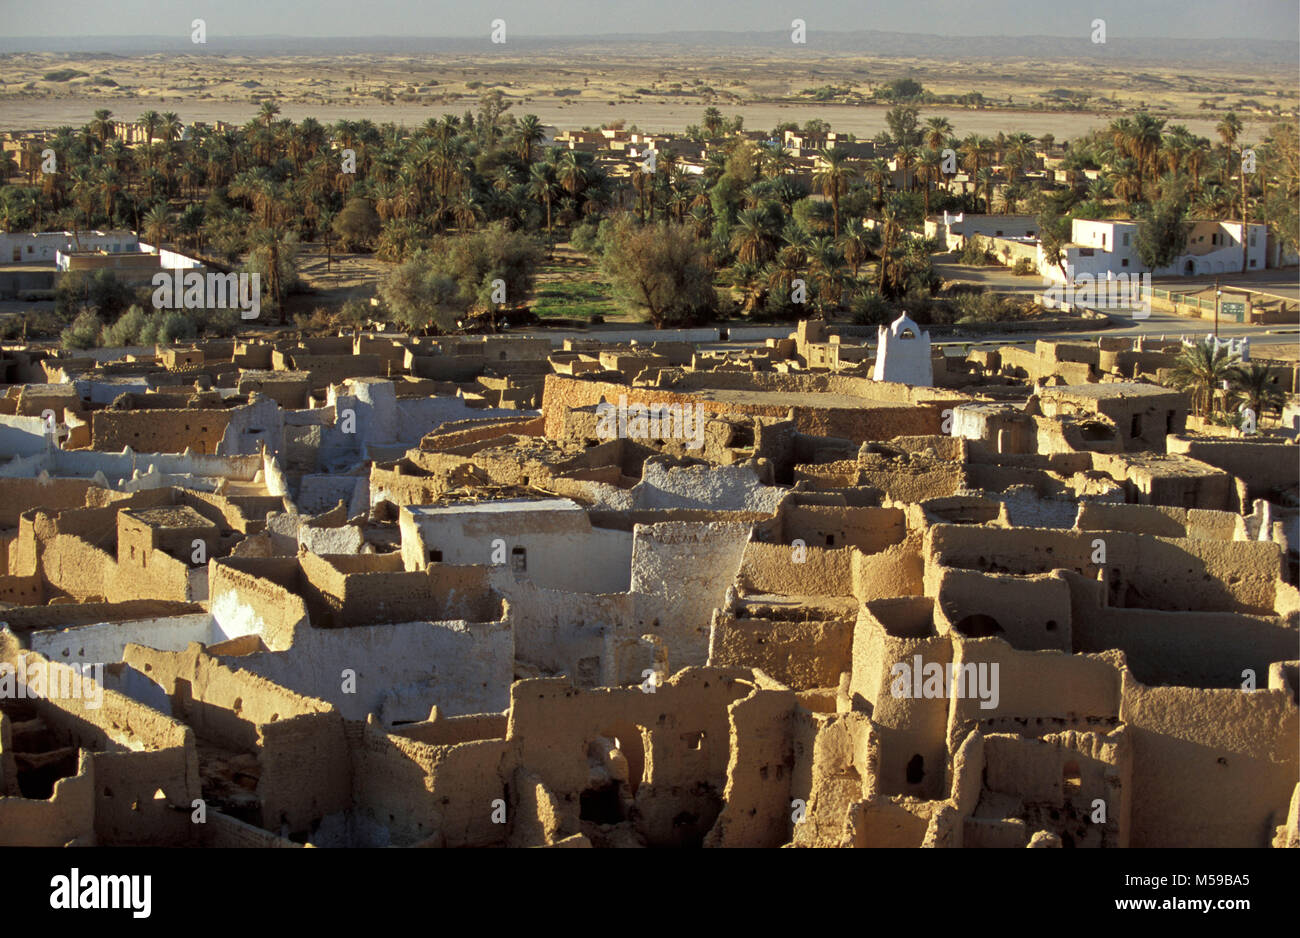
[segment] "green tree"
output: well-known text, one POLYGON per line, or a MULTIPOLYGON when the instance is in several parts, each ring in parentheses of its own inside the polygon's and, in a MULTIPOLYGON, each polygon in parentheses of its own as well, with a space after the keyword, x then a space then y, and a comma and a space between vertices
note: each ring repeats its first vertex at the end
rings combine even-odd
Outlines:
POLYGON ((380 235, 382 225, 373 203, 368 199, 357 196, 348 200, 333 222, 333 233, 338 238, 340 246, 347 251, 367 250, 372 248, 380 235))
POLYGON ((433 255, 427 251, 420 251, 388 272, 378 285, 378 295, 394 320, 413 333, 432 327, 439 333, 452 331, 466 309, 459 286, 451 276, 437 268, 433 255))
POLYGON ((1167 194, 1154 205, 1145 206, 1137 213, 1138 227, 1135 239, 1135 251, 1142 264, 1152 271, 1169 265, 1182 253, 1186 246, 1188 237, 1188 226, 1186 222, 1187 207, 1181 187, 1167 194))
POLYGON ((613 285, 616 292, 630 309, 645 316, 657 328, 694 321, 714 311, 717 301, 713 280, 711 257, 706 245, 695 237, 688 226, 669 222, 641 226, 627 216, 623 216, 613 226, 602 262, 602 269, 613 285))

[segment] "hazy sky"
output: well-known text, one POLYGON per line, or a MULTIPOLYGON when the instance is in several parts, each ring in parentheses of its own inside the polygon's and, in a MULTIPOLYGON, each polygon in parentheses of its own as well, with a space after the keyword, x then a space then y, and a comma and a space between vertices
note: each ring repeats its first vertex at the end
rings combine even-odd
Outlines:
POLYGON ((861 29, 953 35, 1085 35, 1093 18, 1106 18, 1109 37, 1235 38, 1300 39, 1300 5, 1294 0, 892 0, 577 0, 174 0, 62 0, 58 3, 0 0, 0 36, 89 36, 188 35, 191 20, 205 18, 210 36, 486 36, 492 19, 505 18, 509 35, 586 35, 623 32, 650 33, 695 30, 757 31, 788 30, 791 19, 804 18, 810 35, 818 29, 838 31, 861 29))

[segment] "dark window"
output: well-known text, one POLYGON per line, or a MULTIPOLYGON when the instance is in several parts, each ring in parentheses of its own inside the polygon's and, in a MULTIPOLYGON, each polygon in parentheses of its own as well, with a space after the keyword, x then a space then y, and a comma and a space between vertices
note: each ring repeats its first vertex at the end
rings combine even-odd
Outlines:
POLYGON ((512 549, 512 570, 516 572, 526 572, 526 549, 521 547, 517 547, 512 549))
POLYGON ((1079 794, 1082 787, 1081 773, 1077 762, 1068 762, 1063 768, 1063 790, 1067 798, 1079 794))

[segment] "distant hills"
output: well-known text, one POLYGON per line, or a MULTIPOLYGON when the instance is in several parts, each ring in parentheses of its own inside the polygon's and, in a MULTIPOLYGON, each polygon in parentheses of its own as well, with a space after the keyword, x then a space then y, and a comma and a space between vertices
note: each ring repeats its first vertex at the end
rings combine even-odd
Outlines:
POLYGON ((390 55, 511 53, 521 51, 641 57, 671 54, 695 50, 794 58, 807 53, 964 60, 1031 59, 1050 61, 1129 61, 1139 64, 1168 63, 1250 63, 1296 66, 1300 61, 1300 43, 1295 40, 1130 38, 1111 36, 1106 44, 1093 44, 1085 31, 1076 36, 952 36, 874 31, 820 32, 810 22, 805 46, 791 44, 789 32, 693 32, 583 36, 527 36, 510 33, 506 45, 491 44, 486 29, 481 37, 313 37, 293 36, 223 37, 210 33, 206 45, 194 45, 187 36, 117 37, 0 37, 0 54, 35 53, 142 55, 155 54, 278 55, 329 55, 374 54, 390 55))

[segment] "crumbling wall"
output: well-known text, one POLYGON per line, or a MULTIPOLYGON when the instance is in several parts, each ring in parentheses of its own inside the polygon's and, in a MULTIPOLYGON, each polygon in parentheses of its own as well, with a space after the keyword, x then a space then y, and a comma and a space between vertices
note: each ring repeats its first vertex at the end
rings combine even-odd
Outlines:
MULTIPOLYGON (((679 673, 648 694, 640 688, 578 690, 559 678, 517 681, 512 689, 508 736, 517 754, 517 763, 536 773, 555 796, 564 830, 579 830, 584 809, 590 812, 600 793, 591 789, 590 745, 601 739, 620 738, 624 752, 637 754, 639 765, 632 768, 628 788, 636 813, 621 815, 650 846, 700 844, 720 813, 730 757, 729 703, 749 695, 750 687, 735 670, 692 668, 679 673)), ((605 816, 601 810, 588 818, 605 816)))
POLYGON ((1288 807, 1298 774, 1296 740, 1300 731, 1295 700, 1286 690, 1202 689, 1146 686, 1125 671, 1121 716, 1133 735, 1132 847, 1264 847, 1270 844, 1275 828, 1286 823, 1288 807))
POLYGON ((721 605, 726 591, 735 579, 750 532, 750 525, 720 522, 692 523, 670 522, 635 526, 631 582, 638 632, 658 636, 669 648, 670 659, 676 667, 702 664, 707 660, 709 628, 713 609, 721 605))
POLYGON ((1025 577, 943 568, 937 578, 935 593, 937 610, 936 623, 940 632, 970 628, 985 634, 996 634, 1017 649, 1071 651, 1071 590, 1060 572, 1025 577))
POLYGON ((1087 532, 1034 529, 971 528, 955 525, 934 525, 927 533, 927 583, 932 583, 939 565, 1023 575, 1064 569, 1095 577, 1104 567, 1111 605, 1172 610, 1228 611, 1259 614, 1273 613, 1282 566, 1281 547, 1269 541, 1212 541, 1196 538, 1170 539, 1116 532, 1087 532))
POLYGON ((132 644, 128 646, 123 658, 131 667, 153 679, 171 699, 173 712, 186 722, 200 738, 237 753, 256 753, 260 773, 257 783, 261 826, 271 830, 304 831, 323 817, 346 809, 351 803, 348 751, 340 715, 328 703, 298 694, 248 671, 230 668, 208 654, 196 643, 183 652, 162 652, 132 644))
POLYGON ((768 686, 757 673, 758 685, 745 697, 728 705, 730 729, 730 757, 727 769, 722 812, 704 840, 705 847, 779 847, 789 840, 793 759, 793 724, 796 699, 792 692, 775 684, 768 686))
POLYGON ((379 715, 384 723, 424 721, 435 704, 446 714, 476 713, 504 709, 508 704, 508 690, 513 678, 514 646, 509 623, 412 622, 343 629, 300 628, 294 632, 295 643, 285 651, 252 653, 224 660, 229 663, 305 696, 327 701, 347 720, 364 721, 371 713, 379 715))
POLYGON ((833 549, 751 541, 745 547, 736 581, 741 592, 789 595, 849 596, 853 593, 852 562, 855 551, 850 548, 833 549))
POLYGON ((462 847, 489 846, 502 843, 508 835, 510 818, 505 807, 508 795, 504 775, 508 773, 510 744, 503 738, 485 738, 442 744, 431 744, 383 732, 376 720, 368 720, 360 732, 353 735, 355 813, 373 840, 371 845, 462 847), (505 823, 493 823, 494 812, 505 823))
POLYGON ((1148 685, 1177 685, 1191 687, 1242 687, 1248 670, 1254 673, 1256 686, 1263 686, 1270 664, 1293 656, 1300 636, 1293 624, 1275 616, 1257 616, 1226 612, 1169 611, 1117 608, 1106 605, 1102 584, 1067 573, 1074 597, 1072 624, 1073 651, 1087 653, 1115 649, 1123 651, 1134 678, 1148 685))
MULTIPOLYGON (((47 799, 27 798, 16 795, 5 796, 0 784, 0 846, 9 847, 21 846, 38 847, 95 846, 95 794, 94 759, 88 751, 80 750, 76 775, 56 780, 52 795, 47 799)), ((7 717, 0 713, 0 736, 7 734, 7 717)), ((0 743, 0 751, 7 747, 0 743)))
MULTIPOLYGON (((43 697, 34 700, 36 714, 64 744, 92 752, 95 796, 95 832, 98 843, 109 845, 184 845, 194 834, 188 813, 192 800, 200 795, 194 734, 187 726, 109 687, 100 687, 97 707, 86 706, 90 701, 85 694, 79 698, 43 697)), ((7 649, 0 648, 0 658, 14 662, 18 651, 12 640, 7 649)), ((27 665, 46 666, 47 658, 26 650, 27 665)), ((66 669, 66 664, 54 663, 54 669, 66 669)))
POLYGON ((736 616, 716 610, 711 624, 708 665, 719 667, 747 667, 760 669, 788 687, 798 690, 837 687, 841 673, 849 670, 853 632, 853 623, 844 621, 778 620, 736 616))

